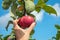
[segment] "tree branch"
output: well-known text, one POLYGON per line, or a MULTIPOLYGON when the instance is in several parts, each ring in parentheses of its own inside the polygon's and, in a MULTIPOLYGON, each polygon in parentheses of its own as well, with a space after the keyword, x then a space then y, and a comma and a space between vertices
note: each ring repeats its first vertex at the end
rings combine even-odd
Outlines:
POLYGON ((23 16, 25 16, 26 12, 25 6, 25 2, 26 1, 22 0, 23 2, 24 8, 24 12, 23 16))

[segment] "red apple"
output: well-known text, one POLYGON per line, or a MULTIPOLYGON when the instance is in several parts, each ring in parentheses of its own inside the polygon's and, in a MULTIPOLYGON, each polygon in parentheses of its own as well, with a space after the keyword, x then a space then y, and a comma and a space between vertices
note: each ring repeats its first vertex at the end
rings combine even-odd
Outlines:
POLYGON ((19 19, 18 23, 21 27, 22 28, 24 29, 29 27, 34 21, 34 18, 31 16, 23 16, 23 17, 19 19))

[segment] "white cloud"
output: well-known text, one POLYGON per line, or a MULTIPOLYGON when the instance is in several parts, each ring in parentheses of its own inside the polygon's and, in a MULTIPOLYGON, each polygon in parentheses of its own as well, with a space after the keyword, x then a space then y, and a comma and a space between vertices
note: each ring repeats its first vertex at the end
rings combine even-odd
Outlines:
POLYGON ((10 18, 10 14, 9 13, 5 15, 4 14, 1 18, 0 16, 0 27, 5 26, 9 20, 10 18))
POLYGON ((43 15, 44 11, 42 10, 38 13, 37 11, 33 11, 31 14, 35 15, 36 19, 36 21, 42 21, 43 17, 43 15))
MULTIPOLYGON (((52 6, 56 11, 57 12, 57 16, 60 17, 60 4, 56 3, 56 4, 52 6)), ((53 16, 55 16, 54 13, 53 16)))

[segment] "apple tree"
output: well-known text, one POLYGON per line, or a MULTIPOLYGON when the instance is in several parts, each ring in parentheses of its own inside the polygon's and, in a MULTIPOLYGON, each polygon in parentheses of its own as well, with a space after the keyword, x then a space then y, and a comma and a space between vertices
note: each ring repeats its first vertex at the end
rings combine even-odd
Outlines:
MULTIPOLYGON (((34 0, 3 0, 2 3, 2 8, 5 10, 10 9, 10 17, 14 20, 22 17, 23 16, 28 15, 34 17, 36 19, 34 15, 30 13, 34 11, 34 10, 37 11, 39 13, 41 10, 42 9, 49 14, 53 14, 57 15, 56 11, 55 10, 55 9, 50 6, 49 6, 45 3, 49 1, 47 0, 36 0, 38 1, 37 4, 34 4, 34 0)), ((6 39, 10 36, 12 40, 14 39, 15 40, 15 36, 13 28, 12 27, 12 32, 8 35, 3 38, 4 40, 8 40, 6 39)), ((6 28, 7 32, 8 30, 8 26, 11 24, 13 24, 13 21, 11 20, 9 20, 7 25, 6 28)), ((32 35, 33 35, 35 31, 33 29, 32 32, 31 32, 29 40, 35 40, 37 39, 32 39, 32 35)))

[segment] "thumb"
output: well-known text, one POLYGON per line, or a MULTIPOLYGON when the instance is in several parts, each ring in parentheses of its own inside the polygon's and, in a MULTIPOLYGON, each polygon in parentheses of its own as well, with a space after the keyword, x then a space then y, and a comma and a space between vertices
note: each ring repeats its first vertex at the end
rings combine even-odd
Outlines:
POLYGON ((18 21, 17 19, 13 21, 14 26, 14 30, 23 30, 24 31, 18 24, 19 19, 18 21))
POLYGON ((27 31, 30 33, 32 31, 36 24, 34 21, 30 26, 27 31))
POLYGON ((17 24, 18 20, 17 19, 13 21, 14 28, 18 26, 18 22, 17 24))

